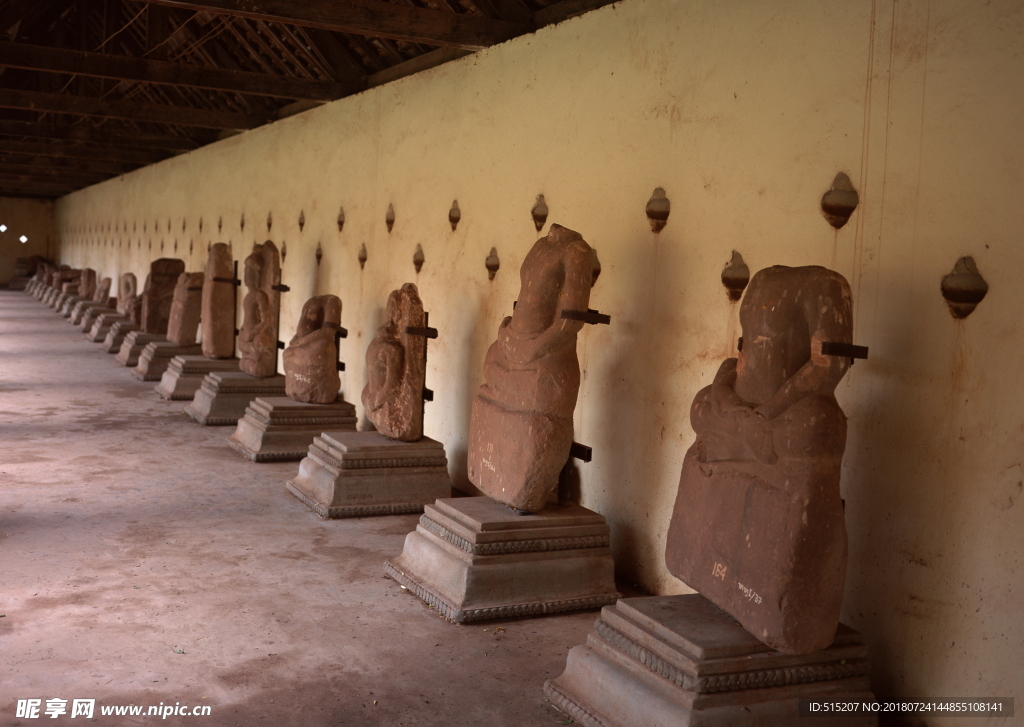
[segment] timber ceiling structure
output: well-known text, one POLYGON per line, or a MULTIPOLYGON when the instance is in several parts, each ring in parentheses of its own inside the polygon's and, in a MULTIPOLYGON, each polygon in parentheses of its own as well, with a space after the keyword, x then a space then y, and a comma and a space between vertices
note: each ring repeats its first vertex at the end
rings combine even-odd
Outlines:
POLYGON ((612 0, 249 0, 155 0, 0 0, 0 196, 54 198, 237 133, 501 42, 605 4, 612 0))

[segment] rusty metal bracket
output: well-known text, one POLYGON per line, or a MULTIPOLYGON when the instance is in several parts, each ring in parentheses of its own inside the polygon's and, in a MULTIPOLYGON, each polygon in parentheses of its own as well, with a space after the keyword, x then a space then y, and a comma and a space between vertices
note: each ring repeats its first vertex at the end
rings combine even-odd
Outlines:
POLYGON ((587 311, 569 310, 561 310, 561 319, 581 321, 588 324, 610 324, 610 315, 602 314, 598 310, 588 309, 587 311))

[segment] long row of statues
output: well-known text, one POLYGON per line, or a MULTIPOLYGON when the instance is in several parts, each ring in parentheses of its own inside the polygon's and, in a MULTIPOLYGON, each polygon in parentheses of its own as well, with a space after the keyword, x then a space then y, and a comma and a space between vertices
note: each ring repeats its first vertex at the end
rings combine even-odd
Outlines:
POLYGON ((366 378, 361 401, 375 432, 356 432, 354 407, 340 396, 341 299, 323 294, 308 300, 283 356, 284 375, 277 372, 281 277, 278 251, 271 241, 256 246, 244 262, 243 322, 237 336, 237 369, 205 369, 202 362, 234 360, 235 273, 227 246, 213 245, 205 274, 185 273, 179 261, 155 260, 137 306, 131 285, 124 278, 115 312, 96 290, 95 273, 41 266, 28 291, 53 302, 85 301, 149 335, 167 334, 167 347, 195 346, 197 328, 203 329, 197 355, 176 355, 163 376, 184 380, 191 369, 204 377, 189 411, 201 423, 238 423, 229 444, 253 460, 302 460, 287 489, 324 518, 423 511, 420 522, 384 571, 404 587, 456 622, 605 607, 589 641, 571 651, 564 675, 545 685, 552 702, 586 725, 698 724, 701 709, 731 724, 771 724, 794 718, 797 697, 822 693, 868 696, 866 651, 857 633, 839 624, 848 547, 839 484, 847 421, 833 394, 852 363, 852 307, 849 283, 839 274, 821 267, 769 267, 753 275, 740 305, 739 355, 723 361, 712 383, 696 394, 690 412, 696 440, 685 455, 665 548, 667 570, 701 595, 621 599, 615 588, 608 527, 602 515, 558 497, 559 483, 573 449, 573 419, 581 378, 576 348, 578 333, 597 313, 589 310, 595 254, 580 234, 554 224, 523 260, 519 298, 483 360, 484 382, 472 400, 467 475, 484 496, 452 498, 444 446, 423 434, 427 339, 433 336, 416 285, 407 284, 389 294, 384 321, 366 351, 366 378), (707 669, 718 669, 724 682, 707 682, 707 669), (732 690, 736 700, 708 696, 732 690))

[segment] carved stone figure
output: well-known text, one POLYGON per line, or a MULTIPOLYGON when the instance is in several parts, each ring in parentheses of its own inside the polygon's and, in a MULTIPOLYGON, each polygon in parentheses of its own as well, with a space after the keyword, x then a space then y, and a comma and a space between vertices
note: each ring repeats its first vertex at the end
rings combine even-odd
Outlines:
POLYGON ((501 322, 496 342, 488 350, 484 365, 484 382, 472 404, 468 464, 470 480, 488 496, 517 510, 536 512, 542 509, 557 485, 558 475, 568 458, 573 436, 573 413, 581 380, 575 342, 583 323, 562 317, 563 310, 587 311, 594 267, 594 252, 578 233, 553 224, 547 236, 537 241, 522 264, 520 297, 512 315, 501 322))
POLYGON ((266 378, 276 374, 277 360, 278 318, 281 293, 273 288, 280 285, 280 258, 276 246, 270 240, 262 244, 256 244, 244 264, 244 281, 248 290, 243 302, 244 321, 238 337, 238 346, 241 356, 239 367, 244 372, 256 378, 266 378))
POLYGON ((166 334, 175 286, 180 275, 185 272, 185 264, 181 259, 162 258, 152 261, 142 296, 141 317, 139 323, 145 333, 166 334))
POLYGON ((92 301, 102 305, 106 305, 109 299, 112 282, 111 278, 106 277, 101 280, 92 297, 92 301))
POLYGON ((306 403, 327 404, 334 403, 338 397, 340 382, 337 366, 338 352, 335 336, 340 327, 342 301, 335 295, 324 295, 311 298, 305 303, 296 333, 283 354, 286 393, 293 400, 306 403))
POLYGON ((807 654, 827 647, 834 641, 843 595, 847 554, 845 522, 839 488, 841 462, 846 440, 846 420, 833 391, 850 366, 849 358, 822 354, 822 342, 852 343, 852 308, 849 284, 840 274, 818 266, 793 268, 778 266, 759 271, 752 279, 739 309, 743 335, 739 357, 724 360, 712 384, 698 392, 691 407, 691 423, 698 437, 685 456, 678 493, 668 534, 666 560, 669 571, 736 618, 750 633, 775 650, 788 654, 807 654))
POLYGON ((405 441, 418 441, 423 435, 423 390, 425 382, 426 338, 421 335, 409 335, 408 327, 425 328, 425 314, 415 284, 408 283, 390 294, 387 304, 387 320, 379 329, 366 354, 368 381, 362 393, 362 399, 367 417, 380 433, 390 438, 405 441))
POLYGON ((232 254, 228 245, 224 243, 216 243, 211 247, 205 272, 202 295, 202 352, 205 357, 216 359, 233 358, 235 351, 235 290, 232 254))
POLYGON ((124 273, 120 276, 118 297, 116 309, 118 313, 126 316, 131 317, 131 310, 138 295, 137 280, 136 276, 132 272, 124 273))
POLYGON ((204 285, 204 274, 200 272, 180 274, 174 290, 167 332, 167 340, 179 346, 195 346, 201 310, 201 296, 204 285))
POLYGON ((95 294, 97 283, 97 274, 95 270, 90 268, 86 268, 82 272, 79 283, 78 297, 90 300, 95 294))

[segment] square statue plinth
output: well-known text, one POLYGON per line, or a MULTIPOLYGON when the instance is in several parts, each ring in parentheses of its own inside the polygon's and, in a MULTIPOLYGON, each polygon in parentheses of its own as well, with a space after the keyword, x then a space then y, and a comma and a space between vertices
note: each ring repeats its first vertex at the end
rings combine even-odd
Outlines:
POLYGON ((126 319, 119 321, 115 321, 111 326, 103 342, 103 348, 106 352, 114 354, 119 354, 123 343, 128 334, 136 331, 141 332, 141 327, 126 319))
POLYGON ((295 478, 286 483, 287 489, 322 518, 342 518, 422 512, 425 505, 452 495, 444 445, 426 436, 415 442, 405 442, 391 439, 377 432, 327 431, 314 438, 295 478))
POLYGON ((873 727, 878 721, 873 713, 801 719, 799 706, 800 699, 829 699, 861 703, 875 701, 868 682, 867 650, 859 633, 841 624, 832 647, 808 655, 792 656, 775 652, 748 633, 737 620, 699 594, 624 599, 604 608, 585 644, 571 649, 563 675, 545 684, 545 693, 555 706, 586 727, 770 727, 801 724, 873 727))
POLYGON ((168 342, 164 334, 147 333, 142 331, 132 331, 126 335, 119 351, 116 357, 119 362, 129 367, 134 367, 138 365, 140 356, 145 348, 150 344, 156 342, 168 342))
POLYGON ((121 322, 127 322, 127 317, 113 310, 99 310, 86 328, 84 320, 83 323, 83 329, 87 340, 97 343, 103 343, 114 323, 121 322))
POLYGON ((385 562, 385 572, 408 590, 432 606, 450 620, 460 623, 500 618, 530 617, 554 613, 599 608, 617 600, 609 528, 602 515, 575 504, 550 506, 537 513, 521 515, 488 497, 443 498, 425 507, 416 530, 407 535, 402 555, 385 562))
POLYGON ((201 345, 181 346, 169 341, 156 341, 147 344, 138 357, 138 363, 132 370, 133 376, 144 381, 160 381, 164 373, 167 369, 172 359, 177 356, 194 355, 201 355, 201 345))
POLYGON ((286 396, 278 397, 257 398, 250 403, 243 416, 238 422, 236 430, 228 439, 229 446, 254 462, 295 461, 303 459, 314 439, 325 430, 355 431, 357 420, 354 406, 340 398, 331 404, 315 404, 299 402, 286 396))
POLYGON ((238 372, 238 359, 208 359, 201 355, 177 355, 170 361, 155 389, 162 398, 169 400, 192 400, 207 375, 214 372, 238 372))
POLYGON ((256 378, 244 372, 238 371, 209 373, 204 379, 191 404, 185 406, 185 412, 198 423, 207 426, 216 426, 237 425, 239 420, 243 417, 249 404, 258 397, 272 397, 285 396, 285 378, 282 374, 264 378, 256 378))
POLYGON ((96 303, 88 306, 84 306, 78 321, 75 325, 84 333, 90 333, 97 320, 101 315, 108 314, 117 315, 116 310, 108 307, 104 304, 96 303))

